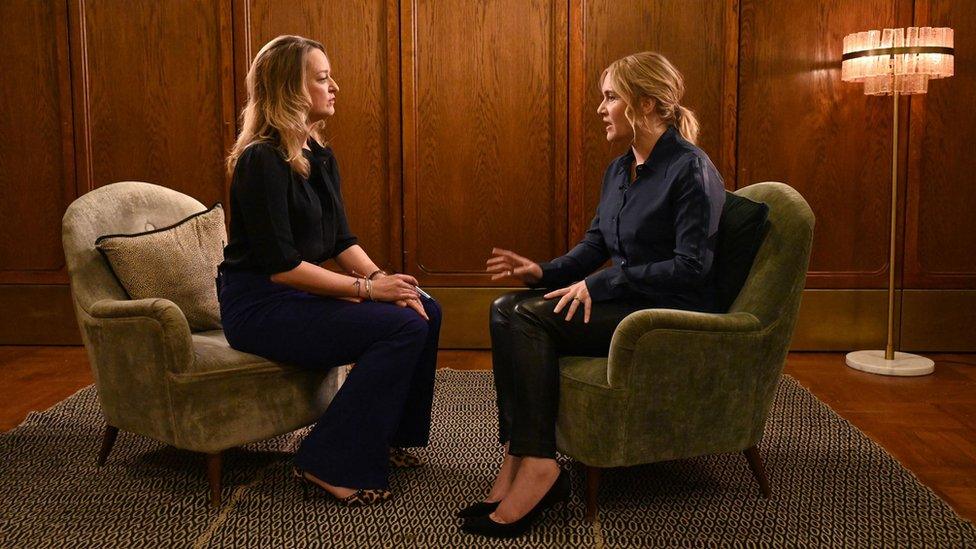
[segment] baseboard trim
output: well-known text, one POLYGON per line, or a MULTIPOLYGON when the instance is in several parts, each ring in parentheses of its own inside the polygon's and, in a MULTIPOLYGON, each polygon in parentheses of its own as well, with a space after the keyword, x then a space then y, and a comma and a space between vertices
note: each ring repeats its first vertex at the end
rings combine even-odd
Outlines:
MULTIPOLYGON (((874 290, 809 289, 804 291, 798 320, 791 347, 792 351, 846 351, 884 347, 886 341, 887 311, 887 290, 874 290)), ((976 352, 976 338, 973 334, 976 323, 976 290, 907 290, 896 292, 895 341, 901 351, 976 352)), ((429 288, 429 292, 441 303, 446 321, 442 330, 441 347, 449 349, 490 349, 488 329, 488 308, 492 300, 502 294, 520 288, 429 288)))
POLYGON ((902 301, 902 309, 901 338, 903 350, 921 352, 943 351, 948 352, 976 352, 976 290, 904 290, 902 301))
MULTIPOLYGON (((853 290, 805 289, 791 349, 795 351, 843 351, 883 348, 886 337, 887 294, 885 290, 853 290)), ((896 343, 900 350, 915 352, 976 352, 976 290, 903 290, 896 293, 896 343)), ((81 340, 72 307, 69 287, 64 285, 0 285, 0 310, 5 311, 0 321, 0 345, 80 345, 81 340)), ((426 289, 441 303, 446 321, 442 326, 441 349, 489 349, 488 313, 491 302, 500 295, 520 288, 473 288, 446 287, 426 289)))

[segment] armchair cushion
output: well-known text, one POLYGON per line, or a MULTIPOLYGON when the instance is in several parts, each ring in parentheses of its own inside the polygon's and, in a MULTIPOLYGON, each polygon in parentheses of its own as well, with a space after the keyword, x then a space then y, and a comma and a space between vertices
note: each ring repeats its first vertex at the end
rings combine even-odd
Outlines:
POLYGON ((165 298, 176 304, 186 317, 192 331, 219 329, 221 325, 215 283, 217 268, 223 257, 223 248, 226 238, 223 209, 219 203, 209 209, 192 215, 168 227, 134 234, 101 235, 95 242, 96 247, 105 257, 119 281, 132 299, 165 298))
POLYGON ((737 297, 747 278, 765 233, 769 209, 766 204, 753 201, 728 191, 719 226, 714 267, 716 291, 716 307, 719 312, 726 312, 737 297))

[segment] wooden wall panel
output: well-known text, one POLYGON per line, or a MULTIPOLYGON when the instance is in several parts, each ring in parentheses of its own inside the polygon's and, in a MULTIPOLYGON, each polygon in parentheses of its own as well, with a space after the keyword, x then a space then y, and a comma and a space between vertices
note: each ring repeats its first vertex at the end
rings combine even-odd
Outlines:
POLYGON ((566 235, 567 4, 542 0, 494 0, 479 2, 464 0, 420 0, 402 3, 405 254, 406 269, 425 283, 435 285, 493 285, 482 272, 492 246, 509 247, 539 261, 564 252, 566 235))
POLYGON ((246 96, 244 81, 250 62, 264 44, 281 34, 295 34, 319 41, 325 46, 339 87, 335 116, 328 120, 328 133, 340 166, 343 194, 351 227, 373 260, 388 271, 402 269, 401 246, 400 121, 399 94, 399 11, 394 0, 372 0, 364 2, 335 2, 279 0, 250 0, 236 5, 235 26, 240 36, 237 59, 238 113, 246 96))
POLYGON ((976 156, 971 152, 976 138, 976 76, 976 14, 969 3, 949 0, 920 0, 916 5, 916 25, 954 28, 956 54, 954 77, 929 82, 929 93, 911 97, 910 147, 905 228, 906 240, 904 274, 905 288, 943 288, 976 289, 976 217, 972 214, 976 201, 976 156))
MULTIPOLYGON (((344 175, 344 191, 353 227, 372 256, 385 267, 408 270, 436 289, 464 326, 473 327, 490 293, 503 290, 481 273, 491 245, 508 246, 536 259, 553 258, 575 242, 591 217, 605 165, 618 153, 605 143, 597 114, 599 73, 613 58, 654 48, 669 56, 688 79, 686 103, 697 111, 703 124, 702 144, 732 187, 775 178, 795 186, 814 207, 818 220, 808 289, 815 299, 797 341, 805 348, 856 346, 883 324, 873 305, 887 284, 891 98, 864 96, 860 85, 840 82, 841 40, 846 33, 894 25, 948 25, 956 28, 956 76, 931 83, 929 94, 901 100, 901 208, 896 216, 903 251, 904 341, 912 349, 971 349, 971 294, 976 288, 976 225, 970 211, 976 202, 975 161, 969 151, 976 125, 973 63, 976 23, 967 3, 950 0, 654 0, 365 0, 358 2, 259 0, 128 1, 116 0, 0 0, 0 58, 5 86, 0 91, 0 311, 0 343, 26 344, 78 343, 60 244, 60 215, 75 196, 115 180, 148 180, 191 194, 207 204, 226 199, 225 153, 233 142, 248 61, 265 41, 281 33, 299 33, 325 42, 341 88, 331 133, 344 175), (867 332, 824 328, 861 324, 868 317, 867 332), (926 321, 952 308, 935 330, 926 321)), ((467 346, 473 338, 458 325, 447 338, 467 346)))
POLYGON ((67 281, 61 242, 60 220, 67 206, 75 197, 73 153, 71 138, 72 121, 67 39, 67 9, 64 1, 11 0, 0 2, 0 60, 4 84, 0 99, 0 231, 0 283, 63 283, 67 281))
POLYGON ((148 181, 191 195, 207 205, 227 199, 227 179, 223 159, 234 138, 231 13, 230 0, 187 2, 76 0, 71 5, 72 74, 75 93, 76 139, 80 193, 109 183, 128 180, 148 181))
POLYGON ((0 284, 0 302, 3 312, 0 316, 0 345, 78 345, 82 343, 79 328, 75 318, 70 289, 67 284, 0 284))
POLYGON ((910 3, 887 0, 836 0, 828 2, 741 0, 738 148, 738 187, 765 180, 783 181, 797 189, 810 204, 818 218, 807 288, 863 288, 887 286, 891 161, 891 98, 865 96, 861 85, 840 81, 840 62, 843 36, 852 32, 908 24, 911 20, 910 3))
POLYGON ((581 238, 591 221, 599 201, 600 189, 606 167, 612 159, 626 151, 627 143, 608 144, 606 140, 604 126, 596 112, 601 101, 600 78, 602 72, 612 61, 629 54, 650 50, 664 54, 685 77, 686 91, 682 104, 695 111, 701 125, 699 144, 718 167, 730 188, 734 188, 736 78, 737 50, 734 46, 738 29, 736 0, 672 0, 649 2, 637 0, 583 0, 575 3, 572 18, 570 144, 572 169, 570 175, 571 247, 581 238))

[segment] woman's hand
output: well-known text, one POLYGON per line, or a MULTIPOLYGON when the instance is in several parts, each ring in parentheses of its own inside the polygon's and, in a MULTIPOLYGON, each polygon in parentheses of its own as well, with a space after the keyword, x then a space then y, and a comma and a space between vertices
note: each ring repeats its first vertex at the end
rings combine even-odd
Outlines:
POLYGON ((490 280, 497 280, 506 277, 516 277, 526 284, 537 283, 542 277, 542 270, 539 264, 529 259, 508 250, 497 248, 492 248, 492 255, 486 262, 486 272, 493 273, 490 280))
POLYGON ((581 303, 583 305, 584 311, 583 319, 585 324, 589 322, 592 305, 592 301, 585 280, 571 285, 571 286, 550 292, 544 295, 544 299, 551 299, 556 297, 560 297, 559 301, 556 305, 553 312, 558 315, 569 302, 569 309, 565 320, 570 322, 581 303))
POLYGON ((428 321, 430 320, 426 312, 422 303, 419 299, 412 299, 408 300, 399 300, 394 303, 400 307, 407 307, 411 308, 417 312, 421 317, 428 321))
MULTIPOLYGON (((416 290, 411 286, 410 290, 414 290, 414 294, 418 298, 398 299, 392 302, 400 307, 408 307, 414 310, 423 318, 428 321, 430 320, 416 290)), ((381 279, 387 279, 393 277, 400 277, 412 285, 416 285, 416 279, 407 275, 390 275, 382 271, 373 275, 372 283, 372 292, 374 300, 380 300, 377 296, 377 285, 381 279)))
MULTIPOLYGON (((401 301, 419 300, 419 294, 416 289, 417 282, 415 278, 411 276, 403 274, 394 274, 387 276, 374 278, 371 282, 371 289, 369 297, 375 301, 394 302, 401 301)), ((365 285, 361 290, 365 293, 365 285)))

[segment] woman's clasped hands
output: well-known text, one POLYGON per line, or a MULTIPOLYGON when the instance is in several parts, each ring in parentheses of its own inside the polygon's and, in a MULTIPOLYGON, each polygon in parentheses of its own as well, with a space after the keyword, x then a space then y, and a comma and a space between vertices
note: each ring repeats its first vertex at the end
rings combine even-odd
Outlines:
POLYGON ((370 282, 369 298, 375 301, 390 302, 400 307, 408 307, 414 310, 427 321, 429 318, 420 299, 417 289, 418 282, 414 277, 404 274, 396 274, 388 275, 384 273, 378 273, 370 282))

